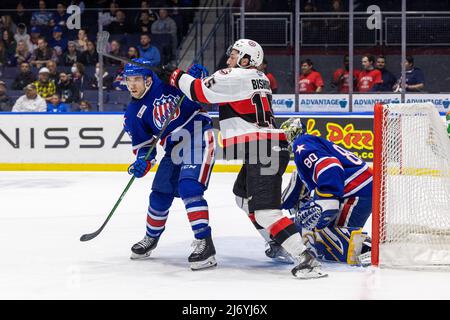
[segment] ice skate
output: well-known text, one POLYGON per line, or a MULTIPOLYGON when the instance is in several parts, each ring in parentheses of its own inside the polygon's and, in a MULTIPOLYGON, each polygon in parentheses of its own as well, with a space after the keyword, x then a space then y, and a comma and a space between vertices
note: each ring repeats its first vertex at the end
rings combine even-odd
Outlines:
POLYGON ((215 257, 216 251, 211 237, 203 239, 198 239, 194 240, 193 244, 194 250, 188 258, 190 266, 193 271, 204 269, 217 266, 217 261, 216 263, 215 257))
POLYGON ((267 243, 268 247, 265 252, 266 256, 270 258, 279 263, 292 264, 295 262, 291 255, 280 245, 278 244, 274 241, 270 241, 268 242, 267 243))
POLYGON ((312 254, 311 255, 307 249, 300 254, 298 258, 299 264, 290 271, 296 278, 301 279, 314 279, 318 278, 327 277, 328 275, 321 270, 321 264, 314 258, 312 254))
POLYGON ((159 240, 159 238, 153 238, 146 235, 142 240, 132 246, 134 247, 131 248, 132 254, 130 258, 130 259, 134 260, 145 259, 149 257, 150 257, 151 253, 156 247, 159 240))

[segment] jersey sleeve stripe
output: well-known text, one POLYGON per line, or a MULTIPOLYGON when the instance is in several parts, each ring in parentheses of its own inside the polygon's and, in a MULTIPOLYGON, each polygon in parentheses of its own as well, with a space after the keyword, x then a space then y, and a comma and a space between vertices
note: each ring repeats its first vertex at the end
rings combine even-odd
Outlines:
POLYGON ((325 157, 321 159, 315 164, 313 179, 316 184, 320 174, 321 174, 332 167, 336 166, 343 170, 344 170, 340 162, 337 158, 333 157, 325 157))
POLYGON ((207 100, 203 91, 202 84, 203 86, 202 80, 198 79, 194 79, 196 80, 192 81, 190 90, 193 100, 204 103, 209 103, 209 101, 207 100))
POLYGON ((355 193, 371 182, 373 178, 372 175, 370 168, 366 168, 368 169, 366 170, 352 180, 345 184, 344 191, 344 197, 346 197, 355 193))

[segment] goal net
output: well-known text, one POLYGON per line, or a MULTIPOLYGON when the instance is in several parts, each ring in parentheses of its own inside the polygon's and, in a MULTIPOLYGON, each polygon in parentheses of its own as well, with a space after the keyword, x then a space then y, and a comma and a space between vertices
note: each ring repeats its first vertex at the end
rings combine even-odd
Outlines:
POLYGON ((430 103, 421 103, 417 104, 404 104, 376 105, 374 113, 374 169, 373 192, 372 237, 372 264, 389 267, 421 268, 426 267, 450 267, 450 140, 447 134, 444 122, 440 117, 434 105, 430 103))

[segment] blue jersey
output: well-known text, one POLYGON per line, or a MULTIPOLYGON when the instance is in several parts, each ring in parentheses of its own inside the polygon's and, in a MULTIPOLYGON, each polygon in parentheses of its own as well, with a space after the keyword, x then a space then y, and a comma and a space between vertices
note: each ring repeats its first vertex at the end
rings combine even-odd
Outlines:
POLYGON ((315 194, 321 197, 346 198, 355 196, 364 197, 372 196, 372 170, 367 164, 353 153, 325 139, 307 134, 298 137, 293 144, 294 159, 298 172, 300 178, 306 185, 310 191, 315 190, 315 194))
MULTIPOLYGON (((152 76, 153 83, 147 93, 140 99, 133 99, 129 104, 124 116, 124 128, 131 138, 134 153, 139 157, 144 156, 148 151, 149 147, 162 128, 171 111, 175 108, 178 101, 183 94, 180 90, 165 84, 154 74, 152 76)), ((212 127, 212 122, 210 118, 200 105, 188 99, 184 99, 182 104, 175 114, 162 136, 160 142, 167 152, 173 145, 171 138, 171 133, 175 130, 183 128, 193 132, 194 128, 194 121, 201 121, 204 130, 212 127)), ((149 159, 154 159, 156 155, 156 147, 149 159)))

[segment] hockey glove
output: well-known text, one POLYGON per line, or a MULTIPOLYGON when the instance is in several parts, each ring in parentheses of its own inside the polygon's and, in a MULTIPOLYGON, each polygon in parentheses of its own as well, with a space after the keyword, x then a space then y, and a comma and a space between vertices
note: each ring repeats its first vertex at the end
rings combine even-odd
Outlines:
POLYGON ((146 175, 153 165, 153 161, 141 159, 137 159, 135 162, 128 167, 128 172, 130 175, 134 175, 136 178, 140 178, 146 175))
POLYGON ((315 228, 322 229, 328 226, 331 222, 335 220, 339 212, 339 201, 336 199, 315 199, 307 202, 300 210, 295 217, 295 223, 301 227, 308 230, 312 230, 315 228))
POLYGON ((187 71, 188 74, 197 79, 201 79, 205 78, 209 76, 209 73, 207 69, 203 65, 199 64, 192 64, 187 71))
POLYGON ((179 69, 173 64, 169 64, 162 66, 160 71, 159 72, 159 76, 161 80, 165 83, 178 88, 178 82, 179 78, 185 73, 180 69, 179 69))

